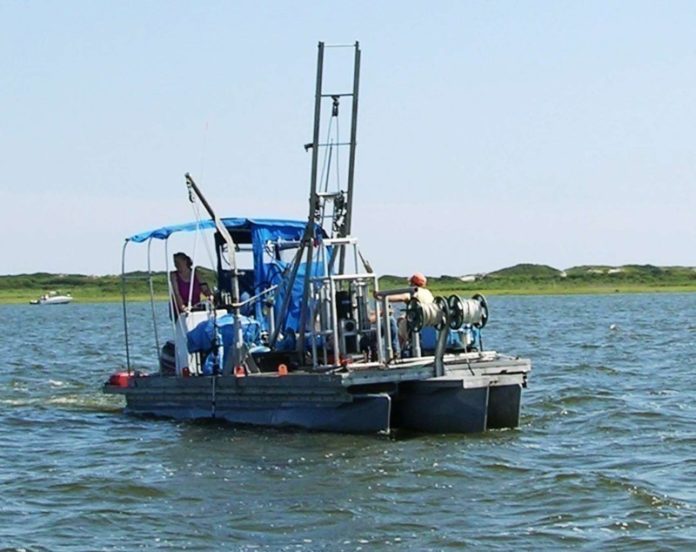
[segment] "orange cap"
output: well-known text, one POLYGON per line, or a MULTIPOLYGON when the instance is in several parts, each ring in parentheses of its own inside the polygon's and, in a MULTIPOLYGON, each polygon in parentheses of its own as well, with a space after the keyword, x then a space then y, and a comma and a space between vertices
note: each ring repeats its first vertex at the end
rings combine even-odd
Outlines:
POLYGON ((425 275, 419 272, 416 272, 411 276, 409 280, 410 284, 420 287, 424 287, 427 283, 427 279, 425 275))

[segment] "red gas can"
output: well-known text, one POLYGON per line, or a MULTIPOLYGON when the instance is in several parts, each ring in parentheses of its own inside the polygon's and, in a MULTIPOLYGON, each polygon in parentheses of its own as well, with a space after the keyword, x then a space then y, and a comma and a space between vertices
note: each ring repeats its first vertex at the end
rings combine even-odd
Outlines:
POLYGON ((109 385, 120 387, 128 387, 131 376, 126 372, 118 372, 111 375, 109 379, 109 385))

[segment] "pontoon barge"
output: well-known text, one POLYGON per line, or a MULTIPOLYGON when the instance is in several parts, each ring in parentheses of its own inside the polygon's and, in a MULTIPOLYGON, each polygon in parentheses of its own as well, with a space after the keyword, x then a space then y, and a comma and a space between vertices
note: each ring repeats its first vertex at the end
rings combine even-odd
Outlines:
MULTIPOLYGON (((130 237, 125 243, 148 243, 148 268, 151 243, 179 232, 213 232, 217 284, 215 298, 177 317, 172 314, 175 339, 161 345, 157 332, 156 307, 152 301, 155 340, 159 356, 159 371, 147 374, 134 369, 131 363, 125 290, 123 303, 127 370, 112 375, 104 386, 105 393, 125 395, 127 413, 186 419, 221 419, 237 424, 342 432, 388 432, 396 428, 443 433, 466 433, 519 426, 521 394, 531 369, 531 361, 484 350, 480 333, 489 318, 485 298, 436 297, 433 303, 421 304, 415 297, 415 287, 380 292, 378 279, 359 250, 357 239, 351 235, 351 221, 360 49, 355 43, 354 85, 352 94, 327 94, 322 91, 324 44, 319 44, 314 139, 306 148, 313 150, 309 219, 302 221, 217 217, 191 176, 185 175, 190 199, 202 203, 210 218, 183 225, 164 227, 130 237), (339 115, 339 101, 345 96, 352 98, 350 141, 319 141, 322 102, 332 101, 331 124, 339 115), (318 177, 318 153, 323 150, 326 168, 341 146, 349 147, 347 190, 329 190, 329 168, 318 177), (399 326, 407 338, 398 340, 388 298, 402 293, 412 293, 399 326), (237 252, 250 250, 254 265, 243 269, 237 263, 237 252)), ((125 245, 123 268, 125 282, 125 245)))

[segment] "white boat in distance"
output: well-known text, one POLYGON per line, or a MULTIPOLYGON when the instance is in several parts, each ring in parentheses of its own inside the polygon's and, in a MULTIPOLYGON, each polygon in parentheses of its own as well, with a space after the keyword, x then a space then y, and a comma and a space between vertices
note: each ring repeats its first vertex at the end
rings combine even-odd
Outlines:
POLYGON ((57 292, 53 291, 49 293, 44 295, 43 295, 38 299, 30 301, 30 304, 41 305, 61 304, 65 304, 69 303, 73 301, 73 297, 69 293, 64 295, 59 295, 57 292))

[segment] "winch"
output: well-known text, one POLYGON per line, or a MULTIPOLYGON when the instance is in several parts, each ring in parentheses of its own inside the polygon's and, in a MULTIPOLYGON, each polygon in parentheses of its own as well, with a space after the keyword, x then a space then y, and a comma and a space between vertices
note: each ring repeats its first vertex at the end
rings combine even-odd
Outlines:
POLYGON ((438 333, 434 356, 437 376, 444 375, 443 357, 447 346, 449 332, 466 330, 472 341, 478 339, 478 350, 483 350, 480 331, 487 323, 489 316, 488 304, 484 296, 480 294, 476 294, 469 299, 463 299, 456 295, 451 295, 446 299, 441 296, 435 297, 433 303, 422 303, 416 298, 412 298, 407 305, 406 312, 406 320, 409 333, 417 343, 418 350, 417 354, 420 354, 420 348, 418 334, 423 328, 433 327, 438 333))
POLYGON ((448 298, 437 296, 432 303, 422 303, 416 298, 412 298, 407 305, 406 316, 409 332, 418 332, 424 327, 433 327, 439 331, 445 328, 458 329, 465 325, 469 325, 479 328, 485 327, 489 314, 487 301, 483 295, 477 294, 470 299, 463 299, 456 295, 452 295, 448 298))

